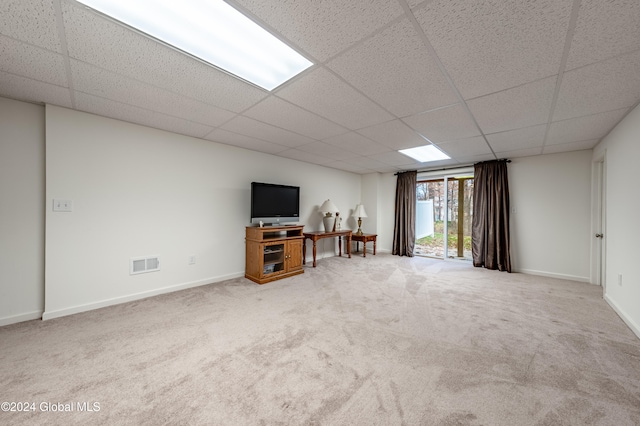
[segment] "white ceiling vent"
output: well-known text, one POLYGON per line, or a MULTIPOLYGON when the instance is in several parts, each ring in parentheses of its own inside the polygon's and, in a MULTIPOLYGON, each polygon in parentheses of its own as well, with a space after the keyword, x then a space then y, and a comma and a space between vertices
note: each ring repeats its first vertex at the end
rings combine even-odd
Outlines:
POLYGON ((152 257, 130 258, 130 275, 158 271, 160 270, 160 265, 159 256, 152 256, 152 257))

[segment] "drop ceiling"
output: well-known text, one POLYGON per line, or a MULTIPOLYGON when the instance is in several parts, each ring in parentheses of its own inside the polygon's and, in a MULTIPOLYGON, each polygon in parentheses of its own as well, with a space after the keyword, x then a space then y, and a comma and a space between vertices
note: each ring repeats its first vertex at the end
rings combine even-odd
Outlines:
POLYGON ((1 0, 0 5, 0 96, 30 102, 51 104, 216 142, 356 173, 387 172, 466 164, 498 158, 510 158, 591 149, 640 101, 640 2, 636 0, 425 0, 365 0, 351 1, 281 0, 232 0, 228 1, 314 62, 311 68, 269 93, 100 15, 72 0, 1 0), (418 163, 396 151, 432 142, 453 158, 433 163, 418 163))

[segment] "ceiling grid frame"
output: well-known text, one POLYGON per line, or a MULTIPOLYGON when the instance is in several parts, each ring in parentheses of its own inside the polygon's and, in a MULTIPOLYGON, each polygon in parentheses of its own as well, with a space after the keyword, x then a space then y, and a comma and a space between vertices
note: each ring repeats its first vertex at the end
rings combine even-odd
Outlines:
MULTIPOLYGON (((421 37, 424 44, 432 58, 433 58, 458 99, 460 104, 464 107, 465 112, 474 123, 479 132, 494 158, 497 159, 498 157, 489 143, 482 129, 475 118, 465 100, 455 84, 430 41, 405 0, 398 0, 405 10, 405 13, 414 27, 416 31, 421 37)), ((424 137, 428 139, 428 135, 424 137)))
POLYGON ((549 113, 546 130, 541 151, 542 154, 547 143, 552 121, 555 111, 566 66, 568 59, 575 30, 577 24, 578 16, 581 6, 583 0, 573 0, 572 10, 566 37, 562 56, 557 76, 556 85, 553 96, 552 104, 549 113))
POLYGON ((40 104, 51 104, 216 142, 362 174, 459 165, 486 159, 535 155, 593 148, 640 100, 640 15, 640 6, 633 0, 538 0, 535 5, 525 0, 478 0, 471 5, 462 0, 381 0, 319 3, 314 0, 283 0, 274 4, 254 0, 228 0, 233 6, 312 61, 314 65, 269 93, 164 44, 142 42, 140 32, 90 10, 74 0, 6 0, 0 15, 0 96, 40 104), (519 52, 543 52, 549 39, 553 42, 555 57, 522 78, 509 69, 499 70, 508 77, 499 87, 489 75, 463 73, 474 80, 458 81, 459 71, 450 67, 465 64, 473 71, 475 59, 484 71, 496 54, 519 70, 518 58, 530 65, 534 57, 519 52), (452 160, 420 164, 400 157, 396 149, 412 147, 426 139, 444 151, 454 153, 452 160), (525 97, 552 76, 554 81, 549 105, 525 97), (451 55, 466 51, 480 53, 456 64, 451 55), (520 118, 544 115, 544 138, 540 138, 536 120, 520 118), (463 89, 479 82, 479 95, 465 97, 463 89), (429 64, 406 57, 414 51, 428 59, 429 64), (338 80, 347 90, 322 90, 338 80), (488 115, 476 108, 491 108, 503 101, 500 109, 488 115), (313 107, 313 98, 327 94, 323 106, 313 107), (331 159, 321 156, 318 148, 327 144, 331 159), (487 19, 468 29, 457 21, 471 23, 476 19, 487 19), (424 101, 411 104, 410 96, 422 96, 424 101), (260 116, 252 112, 265 108, 274 110, 260 116), (425 22, 437 23, 437 27, 422 27, 425 22), (479 45, 461 45, 462 39, 479 45), (369 108, 377 116, 365 117, 369 108), (531 41, 518 35, 532 35, 531 41), (335 101, 336 112, 329 110, 335 101))
POLYGON ((53 5, 55 12, 56 25, 64 63, 67 80, 67 86, 69 89, 72 108, 77 108, 74 87, 67 44, 66 35, 64 28, 64 20, 62 14, 61 3, 54 1, 53 5))

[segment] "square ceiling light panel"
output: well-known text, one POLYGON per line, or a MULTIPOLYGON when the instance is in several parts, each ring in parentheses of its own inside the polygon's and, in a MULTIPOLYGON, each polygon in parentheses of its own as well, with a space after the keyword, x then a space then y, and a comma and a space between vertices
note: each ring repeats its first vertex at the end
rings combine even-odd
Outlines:
POLYGON ((412 158, 422 163, 435 161, 442 160, 450 159, 450 157, 446 154, 440 150, 434 145, 426 145, 407 149, 397 151, 412 158))
POLYGON ((263 28, 222 0, 77 0, 81 3, 95 10, 204 61, 267 90, 272 90, 314 64, 263 28))

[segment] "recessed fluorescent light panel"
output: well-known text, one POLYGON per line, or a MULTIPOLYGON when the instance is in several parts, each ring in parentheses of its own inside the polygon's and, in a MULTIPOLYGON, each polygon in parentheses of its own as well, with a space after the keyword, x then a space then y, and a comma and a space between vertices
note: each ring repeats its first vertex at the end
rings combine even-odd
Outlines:
POLYGON ((272 90, 309 67, 313 64, 273 35, 222 0, 77 0, 102 13, 185 52, 267 90, 272 90))
POLYGON ((439 150, 435 145, 427 145, 408 149, 399 150, 399 152, 412 158, 422 163, 440 160, 451 159, 448 155, 439 150))

